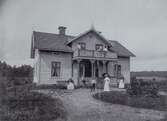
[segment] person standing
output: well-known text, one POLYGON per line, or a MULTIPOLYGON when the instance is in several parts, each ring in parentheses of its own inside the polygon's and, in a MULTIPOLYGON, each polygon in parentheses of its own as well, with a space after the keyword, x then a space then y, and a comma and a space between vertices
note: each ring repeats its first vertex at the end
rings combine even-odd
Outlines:
POLYGON ((92 79, 91 84, 91 91, 95 91, 96 85, 96 79, 94 79, 96 78, 92 79))
POLYGON ((104 87, 104 91, 110 91, 110 85, 109 87, 110 83, 110 77, 109 79, 108 74, 105 74, 104 83, 105 81, 104 87))
POLYGON ((120 79, 119 84, 118 88, 119 87, 121 89, 125 88, 124 87, 124 80, 122 79, 120 79))

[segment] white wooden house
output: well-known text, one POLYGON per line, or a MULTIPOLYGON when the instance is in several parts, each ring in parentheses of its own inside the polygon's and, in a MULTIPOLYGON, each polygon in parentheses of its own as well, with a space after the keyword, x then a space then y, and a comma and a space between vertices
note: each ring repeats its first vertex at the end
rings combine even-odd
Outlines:
POLYGON ((112 77, 112 81, 115 82, 119 78, 123 78, 125 83, 130 83, 130 58, 136 56, 123 46, 117 41, 106 39, 101 33, 97 31, 93 28, 77 36, 66 35, 66 27, 60 26, 58 34, 52 33, 38 32, 34 31, 32 36, 31 53, 31 58, 35 58, 34 73, 34 82, 41 84, 55 84, 60 81, 65 81, 72 77, 76 85, 80 83, 83 79, 88 80, 88 81, 93 78, 101 78, 104 73, 108 73, 112 77))

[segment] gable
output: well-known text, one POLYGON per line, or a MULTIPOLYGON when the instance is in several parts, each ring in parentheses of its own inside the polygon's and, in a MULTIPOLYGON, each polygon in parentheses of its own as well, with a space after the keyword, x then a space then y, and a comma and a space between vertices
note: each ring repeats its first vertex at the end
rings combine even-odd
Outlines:
POLYGON ((68 42, 67 44, 71 44, 72 42, 76 41, 80 38, 90 33, 92 33, 99 37, 100 39, 101 37, 101 41, 102 39, 106 44, 110 45, 110 44, 107 39, 106 39, 100 34, 101 33, 97 31, 93 28, 91 28, 91 29, 79 35, 73 39, 68 42))
POLYGON ((104 46, 108 45, 108 41, 107 43, 106 40, 105 40, 97 34, 95 32, 91 31, 90 31, 84 35, 79 37, 71 43, 72 45, 73 50, 75 50, 76 49, 78 44, 81 43, 85 43, 86 45, 86 49, 91 50, 95 50, 96 43, 97 44, 99 44, 104 46))

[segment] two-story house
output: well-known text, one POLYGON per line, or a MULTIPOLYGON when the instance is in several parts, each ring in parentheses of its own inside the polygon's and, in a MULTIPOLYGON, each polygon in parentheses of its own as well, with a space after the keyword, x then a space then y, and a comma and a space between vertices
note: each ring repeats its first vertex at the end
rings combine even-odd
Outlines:
POLYGON ((83 79, 88 81, 93 78, 97 78, 102 77, 103 73, 107 73, 111 76, 114 83, 118 78, 123 78, 126 84, 130 82, 130 57, 136 56, 118 42, 113 40, 109 40, 104 37, 101 33, 93 28, 77 36, 66 35, 66 27, 61 26, 57 29, 59 29, 59 34, 39 32, 34 31, 32 37, 31 54, 31 58, 35 58, 34 73, 34 82, 41 84, 55 84, 60 81, 65 81, 72 77, 76 85, 80 83, 83 79))

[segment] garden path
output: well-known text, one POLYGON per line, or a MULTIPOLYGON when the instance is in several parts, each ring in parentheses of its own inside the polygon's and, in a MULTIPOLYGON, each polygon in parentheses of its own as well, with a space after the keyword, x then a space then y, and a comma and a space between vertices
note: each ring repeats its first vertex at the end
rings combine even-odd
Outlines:
MULTIPOLYGON (((67 91, 64 93, 58 93, 60 98, 61 98, 67 110, 68 114, 68 121, 158 121, 164 117, 165 113, 165 112, 153 110, 144 109, 134 108, 127 106, 120 105, 107 103, 102 102, 93 98, 91 93, 90 90, 86 89, 78 89, 76 90, 71 91, 67 91)), ((51 95, 53 96, 53 97, 58 95, 55 93, 51 95)))

